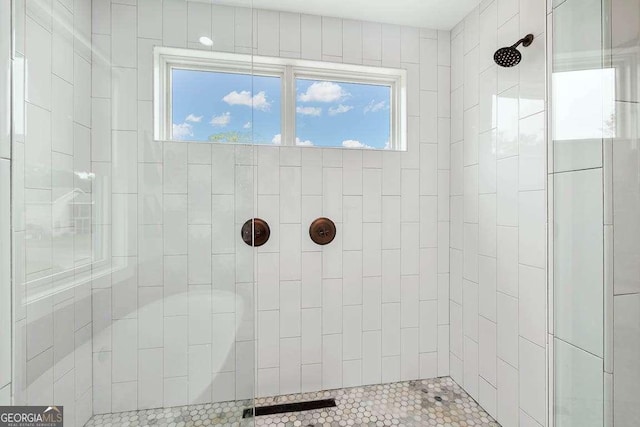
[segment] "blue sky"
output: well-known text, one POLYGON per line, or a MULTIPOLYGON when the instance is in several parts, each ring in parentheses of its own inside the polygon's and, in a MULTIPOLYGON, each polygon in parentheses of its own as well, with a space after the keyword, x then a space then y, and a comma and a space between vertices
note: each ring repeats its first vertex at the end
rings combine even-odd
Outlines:
MULTIPOLYGON (((173 84, 172 102, 173 138, 200 141, 210 140, 270 144, 280 143, 280 125, 281 95, 279 78, 226 73, 220 73, 175 69, 172 74, 173 84)), ((382 86, 298 79, 296 83, 296 131, 299 145, 330 146, 342 146, 356 148, 385 148, 389 140, 390 130, 389 109, 390 87, 382 86)))

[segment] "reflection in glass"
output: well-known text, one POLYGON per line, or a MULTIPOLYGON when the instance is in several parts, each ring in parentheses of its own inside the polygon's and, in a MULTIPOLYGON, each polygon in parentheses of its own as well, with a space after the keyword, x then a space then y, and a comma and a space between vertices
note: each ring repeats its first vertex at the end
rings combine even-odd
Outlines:
POLYGON ((594 69, 553 73, 554 125, 554 140, 558 141, 609 138, 615 137, 615 69, 609 68, 607 69, 594 69))

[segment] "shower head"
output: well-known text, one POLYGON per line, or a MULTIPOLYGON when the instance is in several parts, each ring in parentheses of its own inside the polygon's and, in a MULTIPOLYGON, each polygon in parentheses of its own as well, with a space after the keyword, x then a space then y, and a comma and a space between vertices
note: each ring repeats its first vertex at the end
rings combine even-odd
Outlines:
POLYGON ((521 39, 513 45, 509 47, 504 47, 497 50, 494 55, 494 60, 496 64, 502 67, 512 67, 519 64, 522 58, 521 53, 516 49, 521 43, 524 47, 528 47, 533 41, 534 37, 532 34, 528 34, 528 35, 521 39))

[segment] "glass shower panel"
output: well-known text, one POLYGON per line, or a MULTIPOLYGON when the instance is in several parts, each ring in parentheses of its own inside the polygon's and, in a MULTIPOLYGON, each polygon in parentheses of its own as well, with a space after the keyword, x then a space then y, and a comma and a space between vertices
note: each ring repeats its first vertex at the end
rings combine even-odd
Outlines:
POLYGON ((640 367, 640 265, 638 261, 640 253, 640 187, 639 112, 640 4, 631 0, 600 0, 578 1, 566 0, 554 8, 553 106, 554 114, 554 246, 555 406, 554 417, 557 426, 636 426, 640 421, 639 401, 640 367))
POLYGON ((70 425, 83 425, 92 415, 92 300, 94 251, 92 246, 93 220, 93 177, 91 158, 91 26, 90 2, 78 2, 75 6, 37 2, 9 1, 12 33, 11 102, 12 213, 13 321, 12 389, 13 405, 39 405, 57 400, 68 408, 67 419, 70 425))
POLYGON ((552 97, 552 174, 549 181, 553 189, 553 292, 554 406, 553 417, 556 426, 603 426, 605 410, 605 376, 606 364, 609 356, 605 350, 605 340, 608 334, 605 328, 605 262, 605 216, 604 187, 608 157, 606 150, 614 133, 615 108, 614 101, 615 75, 603 60, 603 47, 605 42, 603 0, 567 0, 553 3, 553 50, 551 83, 552 97))
MULTIPOLYGON (((244 243, 239 229, 255 215, 254 129, 248 124, 260 122, 253 104, 243 105, 242 140, 208 137, 222 132, 233 109, 213 110, 220 94, 193 91, 183 94, 184 108, 195 107, 168 126, 189 124, 193 132, 199 122, 208 126, 195 138, 158 138, 154 131, 154 104, 157 100, 154 49, 164 47, 178 48, 183 55, 205 51, 235 51, 252 55, 253 7, 232 7, 206 1, 169 0, 140 2, 12 0, 12 23, 15 30, 13 58, 13 249, 15 282, 14 405, 63 405, 66 426, 82 426, 97 414, 104 423, 120 424, 124 416, 150 416, 176 406, 175 417, 189 416, 189 405, 206 405, 214 424, 253 425, 253 418, 243 419, 243 410, 253 408, 255 376, 254 249, 244 243)), ((242 85, 232 90, 254 92, 254 77, 250 68, 242 85)), ((195 82, 194 76, 185 76, 185 84, 195 82)))

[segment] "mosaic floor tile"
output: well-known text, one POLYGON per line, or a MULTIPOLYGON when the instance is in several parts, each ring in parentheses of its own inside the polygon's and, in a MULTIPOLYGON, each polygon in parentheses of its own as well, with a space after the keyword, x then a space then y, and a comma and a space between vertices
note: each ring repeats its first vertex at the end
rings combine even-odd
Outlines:
MULTIPOLYGON (((348 426, 354 425, 369 426, 440 426, 451 427, 482 426, 500 426, 482 408, 448 377, 386 384, 256 399, 255 406, 263 406, 321 399, 335 398, 337 407, 300 412, 262 416, 255 418, 255 426, 268 427, 282 427, 299 426, 303 427, 348 426)), ((237 427, 254 425, 254 418, 242 419, 242 411, 250 406, 251 401, 212 403, 171 408, 146 410, 93 416, 86 426, 104 427, 167 426, 173 427, 212 426, 237 427)))

